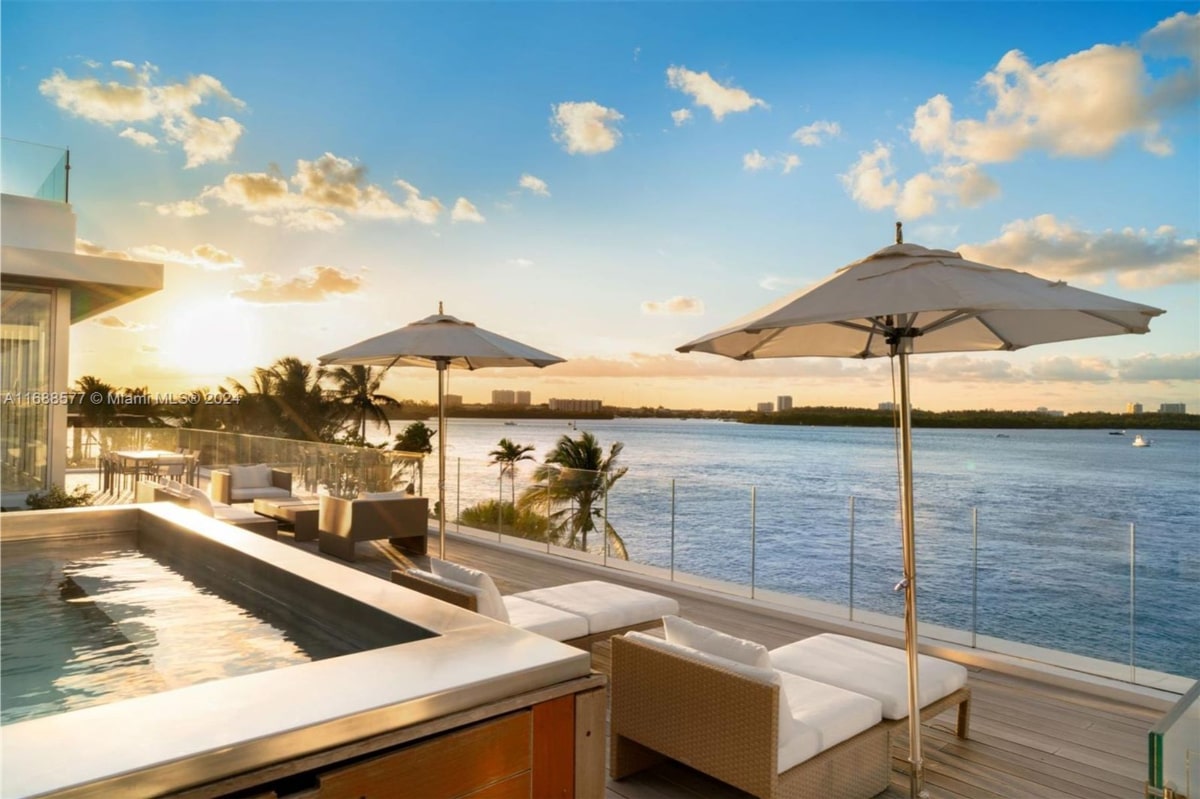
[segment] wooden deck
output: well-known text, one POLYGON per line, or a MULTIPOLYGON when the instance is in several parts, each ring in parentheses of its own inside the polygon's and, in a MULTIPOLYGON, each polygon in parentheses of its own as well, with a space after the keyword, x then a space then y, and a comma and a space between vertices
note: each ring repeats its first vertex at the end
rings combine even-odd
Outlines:
MULTIPOLYGON (((970 741, 955 738, 953 711, 926 722, 923 735, 927 786, 932 799, 1009 799, 1043 797, 1090 799, 1143 797, 1146 776, 1147 732, 1166 710, 1160 702, 1131 703, 974 667, 969 682, 973 692, 970 741)), ((566 562, 550 562, 452 537, 447 542, 447 558, 489 572, 505 594, 543 586, 595 578, 595 574, 566 562)), ((823 631, 798 621, 751 612, 722 602, 659 590, 678 598, 683 616, 705 625, 774 647, 823 631)), ((733 799, 747 795, 680 765, 665 765, 621 781, 609 781, 606 799, 733 799)), ((356 568, 387 579, 392 568, 408 561, 383 541, 358 544, 356 568)), ((907 733, 894 736, 892 788, 882 796, 894 799, 908 797, 907 733)), ((284 531, 280 540, 320 555, 314 543, 297 543, 284 531)), ((615 572, 604 578, 621 583, 621 575, 615 572)), ((417 557, 415 565, 425 566, 425 558, 417 557)))

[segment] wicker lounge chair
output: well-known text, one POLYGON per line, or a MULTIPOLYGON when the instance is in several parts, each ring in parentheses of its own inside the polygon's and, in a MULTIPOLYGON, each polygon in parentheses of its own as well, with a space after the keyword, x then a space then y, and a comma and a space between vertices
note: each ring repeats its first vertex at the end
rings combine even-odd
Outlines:
POLYGON ((620 779, 670 758, 763 799, 865 799, 887 790, 890 776, 890 728, 880 722, 881 710, 878 701, 831 686, 691 650, 649 636, 633 633, 612 639, 610 777, 620 779))
POLYGON ((355 543, 362 541, 387 538, 392 545, 409 553, 422 555, 426 554, 429 517, 427 498, 414 496, 401 492, 391 492, 378 494, 365 494, 352 500, 322 494, 319 500, 318 535, 320 551, 350 561, 355 559, 355 543))
POLYGON ((271 468, 267 463, 251 466, 231 466, 225 469, 215 469, 211 471, 209 493, 214 502, 223 504, 246 503, 261 498, 286 498, 292 495, 292 474, 287 470, 271 468))
POLYGON ((597 642, 628 631, 652 629, 659 626, 664 615, 678 613, 678 603, 671 598, 603 581, 584 581, 528 591, 501 597, 490 577, 481 572, 431 557, 432 573, 414 569, 392 571, 392 581, 402 586, 588 651, 597 642))

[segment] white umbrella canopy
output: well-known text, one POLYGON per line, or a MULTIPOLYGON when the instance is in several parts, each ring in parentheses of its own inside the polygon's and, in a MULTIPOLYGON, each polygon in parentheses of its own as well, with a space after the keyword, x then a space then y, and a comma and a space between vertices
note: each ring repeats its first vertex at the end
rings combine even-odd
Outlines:
POLYGON ((901 493, 900 500, 904 578, 896 588, 905 588, 905 639, 907 652, 911 797, 925 796, 920 736, 916 564, 913 498, 911 420, 908 367, 908 354, 1019 349, 1036 344, 1149 331, 1149 321, 1164 310, 1102 295, 1024 273, 968 261, 958 253, 902 243, 897 222, 897 243, 844 267, 820 283, 753 312, 730 325, 677 348, 681 352, 707 352, 740 360, 812 356, 867 358, 898 355, 901 493))
POLYGON ((438 370, 438 431, 439 463, 438 496, 439 556, 445 557, 445 456, 446 426, 444 402, 446 369, 452 368, 474 369, 497 367, 543 367, 565 361, 563 359, 445 314, 440 303, 438 313, 397 329, 319 357, 320 364, 382 366, 385 370, 395 365, 432 367, 438 370))

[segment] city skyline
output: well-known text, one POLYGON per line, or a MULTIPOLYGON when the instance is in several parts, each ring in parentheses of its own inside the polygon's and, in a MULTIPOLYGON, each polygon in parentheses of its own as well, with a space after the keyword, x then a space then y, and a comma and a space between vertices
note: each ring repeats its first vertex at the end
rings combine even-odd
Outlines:
MULTIPOLYGON (((60 26, 57 4, 6 3, 2 59, 4 136, 71 148, 80 251, 166 263, 163 291, 73 328, 69 373, 162 392, 219 386, 290 354, 305 360, 429 315, 444 300, 446 312, 568 359, 548 369, 452 374, 449 391, 470 400, 517 385, 542 397, 603 397, 612 406, 735 409, 791 394, 803 405, 874 406, 892 394, 889 362, 812 359, 742 363, 673 349, 890 243, 897 218, 908 240, 1166 309, 1148 334, 1064 343, 1012 353, 924 356, 913 359, 914 405, 931 410, 989 407, 1122 410, 1127 403, 1200 405, 1200 187, 1200 63, 1200 15, 1168 3, 1078 5, 764 4, 583 5, 251 4, 100 4, 71 6, 72 26, 60 26)), ((382 388, 394 396, 430 401, 434 382, 423 369, 395 369, 382 388)))

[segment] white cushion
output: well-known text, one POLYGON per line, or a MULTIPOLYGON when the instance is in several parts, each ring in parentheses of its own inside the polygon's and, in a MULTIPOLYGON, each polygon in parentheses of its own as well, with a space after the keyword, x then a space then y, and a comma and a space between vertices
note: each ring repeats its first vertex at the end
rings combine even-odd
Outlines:
POLYGON ((231 502, 244 502, 259 498, 283 498, 290 497, 291 493, 287 489, 271 486, 258 486, 254 487, 238 487, 230 489, 230 498, 231 502))
POLYGON ((794 722, 785 688, 779 672, 771 668, 763 668, 746 664, 696 649, 667 641, 638 631, 625 632, 625 637, 656 649, 722 669, 757 682, 779 685, 778 733, 778 745, 781 749, 792 741, 798 730, 794 722))
POLYGON ((392 492, 360 492, 357 497, 358 500, 385 500, 406 499, 412 496, 402 491, 394 491, 392 492))
POLYGON ((477 586, 467 584, 429 572, 414 568, 410 568, 406 571, 411 575, 421 580, 439 585, 458 592, 476 597, 477 604, 482 592, 477 586))
POLYGON ((201 491, 197 490, 193 493, 189 492, 189 507, 199 511, 210 517, 214 517, 214 505, 211 499, 201 491))
POLYGON ((182 485, 180 481, 172 479, 168 479, 165 483, 165 487, 169 490, 177 493, 182 492, 182 485))
POLYGON ((778 769, 780 773, 872 727, 882 720, 882 707, 879 701, 863 695, 802 677, 780 672, 782 690, 787 699, 787 711, 793 720, 795 733, 791 739, 780 746, 778 769))
POLYGON ((242 466, 232 465, 228 467, 231 489, 246 489, 272 486, 270 465, 264 464, 257 464, 249 466, 242 466))
POLYGON ((702 626, 673 615, 663 616, 665 640, 752 666, 763 668, 772 668, 769 653, 765 646, 702 626))
POLYGON ((510 625, 559 641, 583 637, 588 634, 587 621, 578 615, 559 610, 552 607, 511 595, 502 597, 510 625))
POLYGON ((522 592, 516 596, 584 617, 588 622, 588 632, 592 634, 651 621, 680 612, 678 603, 671 598, 603 581, 584 581, 522 592))
POLYGON ((505 623, 509 622, 508 612, 498 589, 490 576, 483 572, 436 558, 430 558, 431 568, 434 574, 480 588, 477 611, 481 614, 505 623))
MULTIPOLYGON (((906 718, 908 714, 906 652, 902 649, 834 634, 820 634, 770 651, 772 665, 780 670, 872 697, 882 703, 882 717, 893 720, 906 718)), ((918 661, 919 683, 918 692, 919 704, 923 707, 965 686, 968 672, 964 666, 930 656, 920 655, 918 661)))

